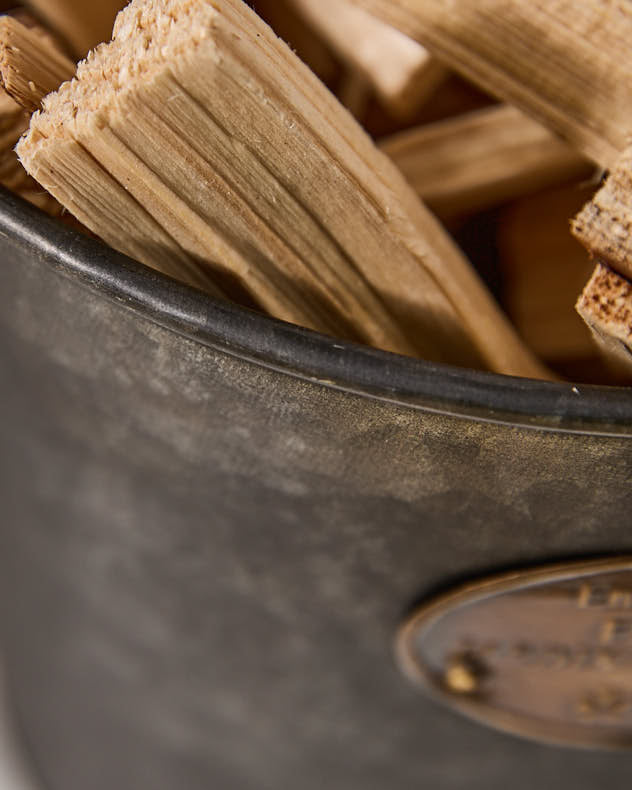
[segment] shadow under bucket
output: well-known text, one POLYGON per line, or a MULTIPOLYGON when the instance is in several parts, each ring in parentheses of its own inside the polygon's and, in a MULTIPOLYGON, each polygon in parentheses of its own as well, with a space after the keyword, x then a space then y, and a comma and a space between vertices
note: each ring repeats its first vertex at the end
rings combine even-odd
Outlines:
POLYGON ((536 382, 440 366, 344 343, 208 298, 65 228, 5 193, 0 202, 0 374, 2 417, 0 424, 0 632, 15 718, 35 767, 50 790, 285 790, 420 790, 529 790, 552 787, 593 790, 607 780, 609 790, 629 788, 632 769, 629 756, 551 748, 504 735, 474 724, 421 695, 400 673, 393 658, 394 634, 415 602, 462 579, 538 563, 632 552, 632 397, 629 390, 536 382))

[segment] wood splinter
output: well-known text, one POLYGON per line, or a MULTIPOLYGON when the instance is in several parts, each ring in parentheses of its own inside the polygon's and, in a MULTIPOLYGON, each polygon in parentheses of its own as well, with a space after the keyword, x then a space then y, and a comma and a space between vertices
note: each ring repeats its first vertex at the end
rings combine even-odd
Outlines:
POLYGON ((43 98, 58 88, 62 82, 72 79, 75 73, 75 64, 54 45, 48 36, 42 34, 35 28, 29 28, 14 18, 7 15, 0 17, 0 80, 7 93, 21 106, 30 113, 39 109, 43 98))
POLYGON ((28 171, 94 232, 116 248, 158 269, 217 294, 243 296, 277 317, 337 336, 408 354, 522 375, 545 377, 549 375, 522 344, 483 285, 436 220, 426 210, 392 164, 296 55, 241 0, 134 0, 117 18, 114 41, 95 50, 79 67, 77 78, 44 100, 44 112, 35 115, 17 150, 28 171))

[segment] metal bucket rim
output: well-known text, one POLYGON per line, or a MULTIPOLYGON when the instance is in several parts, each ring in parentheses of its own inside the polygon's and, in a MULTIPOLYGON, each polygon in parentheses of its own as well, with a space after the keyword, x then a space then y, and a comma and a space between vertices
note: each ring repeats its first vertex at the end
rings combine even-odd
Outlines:
POLYGON ((546 382, 500 375, 415 359, 343 341, 256 313, 233 303, 220 301, 154 270, 60 223, 6 190, 0 190, 0 235, 24 253, 109 299, 122 303, 143 317, 199 343, 216 348, 247 361, 326 386, 380 400, 471 419, 548 430, 591 434, 632 435, 632 388, 546 382))

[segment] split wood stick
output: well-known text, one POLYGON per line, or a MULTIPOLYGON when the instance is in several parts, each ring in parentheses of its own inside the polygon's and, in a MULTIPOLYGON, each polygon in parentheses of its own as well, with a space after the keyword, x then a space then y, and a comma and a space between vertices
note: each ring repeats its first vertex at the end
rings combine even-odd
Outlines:
POLYGON ((197 284, 206 276, 209 291, 230 293, 230 279, 256 303, 277 317, 388 349, 521 375, 548 376, 527 351, 463 257, 388 160, 320 82, 241 0, 134 0, 117 18, 114 41, 97 49, 79 68, 76 79, 45 99, 44 113, 34 115, 29 133, 17 147, 27 169, 88 227, 125 253, 197 284))
POLYGON ((577 310, 591 329, 598 343, 606 354, 621 365, 625 365, 629 372, 632 368, 632 283, 602 263, 598 263, 592 276, 577 304, 577 310))
POLYGON ((292 0, 295 6, 315 30, 329 43, 333 50, 348 66, 359 71, 374 89, 387 110, 397 117, 405 118, 412 116, 446 76, 446 69, 429 55, 427 50, 416 42, 345 0, 292 0))
POLYGON ((39 34, 36 29, 30 29, 11 16, 2 16, 0 20, 0 79, 7 93, 19 104, 28 111, 32 112, 40 107, 42 99, 49 93, 57 89, 61 83, 72 78, 75 73, 75 64, 50 42, 50 39, 39 34))
POLYGON ((589 176, 594 168, 558 137, 517 109, 508 105, 498 105, 400 133, 382 142, 380 147, 396 164, 416 191, 434 211, 444 217, 475 212, 575 177, 589 176))
POLYGON ((103 41, 109 41, 116 15, 126 3, 126 0, 26 0, 25 4, 33 10, 70 45, 74 54, 79 57, 83 57, 91 49, 103 41))
POLYGON ((560 135, 586 156, 605 168, 613 167, 632 128, 632 59, 629 54, 632 31, 632 4, 625 0, 472 0, 350 0, 356 4, 381 17, 421 43, 451 66, 499 97, 517 106, 560 135))

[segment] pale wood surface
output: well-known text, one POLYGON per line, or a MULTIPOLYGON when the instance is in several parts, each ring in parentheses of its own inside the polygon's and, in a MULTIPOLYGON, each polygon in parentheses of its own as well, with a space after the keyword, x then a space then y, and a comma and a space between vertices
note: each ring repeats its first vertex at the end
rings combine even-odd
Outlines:
POLYGON ((548 375, 519 340, 467 262, 389 162, 318 80, 248 7, 237 0, 146 2, 135 0, 117 20, 115 43, 102 48, 79 68, 79 78, 45 99, 45 112, 34 118, 29 136, 19 144, 19 153, 28 170, 90 228, 120 250, 217 293, 230 293, 230 279, 271 314, 344 337, 352 337, 379 347, 521 375, 548 375))
POLYGON ((400 32, 345 0, 292 0, 293 4, 306 20, 330 45, 333 51, 351 67, 361 72, 385 105, 394 115, 405 118, 413 115, 446 76, 446 69, 430 56, 425 48, 400 32))
POLYGON ((48 36, 40 34, 37 29, 29 28, 11 16, 1 16, 0 21, 0 79, 6 92, 19 104, 28 111, 32 112, 40 107, 42 99, 49 93, 57 89, 63 81, 71 79, 75 73, 75 63, 64 55, 50 40, 48 36))
POLYGON ((434 211, 445 217, 478 211, 575 177, 589 177, 595 168, 558 137, 514 107, 498 105, 406 131, 382 141, 380 147, 396 164, 416 191, 434 211))
POLYGON ((126 0, 26 0, 25 5, 31 8, 60 35, 69 43, 76 56, 84 56, 91 49, 103 41, 110 41, 113 23, 117 13, 126 5, 126 0))
POLYGON ((632 59, 628 56, 632 35, 632 4, 625 0, 452 0, 349 0, 355 4, 381 17, 421 43, 451 66, 499 97, 519 107, 559 134, 581 152, 605 168, 613 167, 632 128, 632 59))

